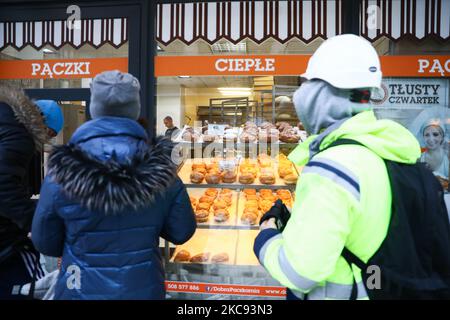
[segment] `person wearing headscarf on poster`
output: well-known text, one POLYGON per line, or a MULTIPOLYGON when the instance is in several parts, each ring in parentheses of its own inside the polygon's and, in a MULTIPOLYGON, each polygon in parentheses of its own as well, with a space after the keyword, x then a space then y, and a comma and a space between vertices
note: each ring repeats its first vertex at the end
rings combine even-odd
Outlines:
POLYGON ((445 127, 439 119, 431 119, 423 124, 421 131, 425 145, 426 151, 422 153, 420 161, 425 163, 433 172, 437 176, 448 180, 449 174, 449 153, 446 144, 446 134, 445 127))

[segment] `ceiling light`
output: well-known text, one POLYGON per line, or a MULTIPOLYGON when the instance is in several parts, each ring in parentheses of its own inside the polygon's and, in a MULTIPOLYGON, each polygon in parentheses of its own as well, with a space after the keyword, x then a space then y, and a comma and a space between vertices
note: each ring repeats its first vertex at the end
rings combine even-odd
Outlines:
POLYGON ((178 76, 178 78, 187 79, 191 78, 191 76, 188 76, 184 75, 182 76, 178 76))
POLYGON ((249 91, 253 90, 251 88, 243 87, 219 87, 218 90, 221 91, 249 91))
POLYGON ((157 46, 157 51, 164 51, 158 44, 157 46))
POLYGON ((44 54, 55 54, 56 52, 50 49, 45 48, 42 50, 44 54))
POLYGON ((222 88, 218 88, 219 91, 222 95, 227 96, 249 96, 252 94, 252 90, 251 88, 239 87, 234 87, 236 88, 230 87, 220 87, 222 88))
POLYGON ((245 42, 241 42, 237 44, 233 44, 229 42, 223 42, 221 43, 214 43, 211 47, 213 53, 231 53, 229 52, 238 53, 246 53, 247 51, 246 44, 245 42))

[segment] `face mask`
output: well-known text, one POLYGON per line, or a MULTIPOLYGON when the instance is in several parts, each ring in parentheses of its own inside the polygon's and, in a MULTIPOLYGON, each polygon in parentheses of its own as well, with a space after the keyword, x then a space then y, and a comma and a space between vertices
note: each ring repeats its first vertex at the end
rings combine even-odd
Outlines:
POLYGON ((361 103, 353 102, 355 99, 355 91, 351 90, 345 90, 336 88, 321 80, 312 80, 304 83, 294 94, 293 99, 296 111, 299 118, 305 127, 306 131, 310 134, 317 134, 337 122, 350 117, 357 113, 370 109, 370 105, 366 103, 361 103))

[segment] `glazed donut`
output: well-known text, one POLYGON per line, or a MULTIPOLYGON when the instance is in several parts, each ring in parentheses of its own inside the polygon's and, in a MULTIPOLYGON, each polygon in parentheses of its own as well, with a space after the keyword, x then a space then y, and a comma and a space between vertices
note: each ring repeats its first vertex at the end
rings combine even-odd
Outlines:
POLYGON ((246 195, 246 200, 254 200, 258 201, 259 199, 260 198, 256 195, 246 195))
POLYGON ((289 185, 290 184, 296 184, 298 179, 298 176, 295 174, 291 174, 284 177, 284 182, 289 185))
POLYGON ((270 185, 274 184, 276 180, 275 176, 272 174, 261 174, 259 178, 259 179, 262 184, 270 185))
POLYGON ((195 171, 197 169, 201 169, 199 168, 206 169, 206 164, 202 162, 195 162, 197 163, 193 163, 191 167, 192 171, 195 171))
POLYGON ((209 210, 197 210, 195 213, 195 215, 196 221, 200 223, 207 222, 209 218, 209 210))
POLYGON ((293 174, 293 170, 292 166, 288 166, 284 165, 285 166, 279 166, 278 171, 279 176, 282 178, 283 178, 288 175, 293 174))
POLYGON ((220 253, 215 255, 211 258, 211 261, 214 263, 224 263, 229 261, 229 255, 226 253, 220 253))
POLYGON ((257 216, 259 216, 259 209, 254 207, 250 207, 248 208, 244 208, 243 213, 252 213, 256 215, 257 216))
POLYGON ((281 133, 279 137, 279 139, 281 142, 288 143, 298 143, 300 139, 300 137, 294 134, 285 133, 281 133))
POLYGON ((260 125, 260 128, 265 130, 270 129, 276 128, 276 126, 269 122, 266 121, 264 122, 260 125))
POLYGON ((273 205, 274 202, 269 200, 261 200, 259 203, 259 207, 261 210, 261 211, 265 213, 266 212, 270 210, 273 205))
POLYGON ((189 261, 191 256, 190 257, 190 252, 189 252, 186 250, 182 250, 178 252, 174 259, 174 262, 185 262, 189 261))
POLYGON ((207 174, 206 173, 205 179, 208 184, 219 184, 221 180, 221 177, 219 173, 217 172, 212 172, 207 174))
POLYGON ((243 192, 247 195, 256 195, 256 189, 244 189, 243 192))
POLYGON ((222 189, 220 193, 222 195, 232 195, 232 190, 230 189, 222 189))
POLYGON ((259 206, 259 202, 255 200, 249 200, 248 202, 247 200, 244 206, 244 210, 247 209, 254 208, 252 209, 258 210, 259 206))
POLYGON ((190 180, 192 183, 199 184, 204 180, 204 175, 202 173, 194 171, 195 172, 192 172, 190 176, 190 180))
POLYGON ((222 201, 226 203, 227 207, 231 206, 232 202, 232 195, 224 194, 226 195, 218 195, 220 196, 216 199, 219 201, 222 201))
POLYGON ((220 200, 216 201, 213 205, 213 209, 215 210, 222 209, 226 209, 228 206, 226 202, 222 200, 220 200))
POLYGON ((202 202, 197 204, 196 209, 198 211, 203 210, 207 210, 208 212, 211 206, 211 204, 210 203, 202 202))
POLYGON ((219 166, 217 163, 213 163, 206 166, 207 173, 208 172, 213 171, 220 171, 219 166))
POLYGON ((218 190, 214 188, 209 188, 204 192, 204 196, 211 197, 211 198, 215 198, 217 196, 218 192, 218 190))
POLYGON ((277 196, 276 196, 272 194, 269 194, 261 196, 261 200, 266 200, 272 202, 272 203, 276 201, 277 200, 277 196))
POLYGON ((282 121, 280 122, 278 122, 275 124, 277 129, 281 132, 282 132, 286 129, 291 129, 292 127, 288 122, 282 121))
POLYGON ((232 183, 236 182, 236 173, 232 171, 225 171, 222 177, 222 181, 225 183, 232 183))
POLYGON ((269 189, 261 189, 260 188, 259 193, 262 196, 271 194, 270 195, 274 194, 273 193, 273 191, 269 189))
POLYGON ((255 179, 255 176, 253 174, 249 173, 242 173, 239 177, 239 182, 242 184, 250 184, 254 183, 255 179))
POLYGON ((204 195, 199 198, 199 203, 205 203, 212 204, 214 201, 215 197, 207 196, 208 195, 204 195))
POLYGON ((228 220, 230 215, 227 209, 219 209, 214 211, 214 220, 217 222, 224 222, 228 220))
POLYGON ((201 253, 192 257, 189 261, 192 263, 203 263, 208 261, 210 256, 210 253, 201 253))
POLYGON ((256 214, 253 212, 244 212, 241 217, 241 219, 242 223, 251 225, 255 225, 258 218, 257 214, 256 214))

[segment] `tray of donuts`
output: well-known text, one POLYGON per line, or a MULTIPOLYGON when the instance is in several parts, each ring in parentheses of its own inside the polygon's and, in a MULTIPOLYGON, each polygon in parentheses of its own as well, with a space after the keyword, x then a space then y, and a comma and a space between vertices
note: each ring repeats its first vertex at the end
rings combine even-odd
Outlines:
POLYGON ((189 241, 182 245, 177 246, 170 260, 171 262, 180 263, 215 264, 235 264, 236 252, 236 244, 238 237, 237 230, 203 229, 197 229, 193 237, 189 241))
POLYGON ((247 159, 241 160, 239 167, 239 175, 238 180, 240 184, 247 185, 263 185, 272 186, 295 185, 299 176, 292 163, 284 155, 280 155, 277 160, 277 161, 266 154, 261 154, 255 159, 247 159))
POLYGON ((197 222, 200 225, 204 224, 213 225, 236 225, 236 220, 237 204, 238 192, 228 189, 210 188, 206 189, 202 188, 190 188, 188 191, 197 222))
POLYGON ((280 199, 291 210, 294 199, 293 195, 289 190, 285 189, 271 190, 273 189, 262 189, 258 190, 254 189, 245 189, 239 194, 238 211, 238 220, 237 225, 242 226, 259 226, 259 221, 263 214, 270 210, 276 200, 280 199))
POLYGON ((234 161, 226 162, 227 166, 223 167, 220 166, 219 162, 214 159, 187 159, 179 172, 179 176, 185 184, 193 186, 227 184, 237 184, 237 165, 234 161))

